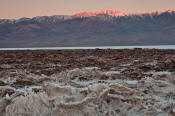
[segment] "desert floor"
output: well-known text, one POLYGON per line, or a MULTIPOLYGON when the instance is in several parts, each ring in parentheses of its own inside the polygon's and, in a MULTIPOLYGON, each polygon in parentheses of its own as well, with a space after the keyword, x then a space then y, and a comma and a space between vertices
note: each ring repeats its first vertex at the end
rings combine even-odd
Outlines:
POLYGON ((175 50, 140 49, 130 49, 116 50, 108 49, 104 50, 98 49, 93 50, 34 50, 12 51, 0 51, 0 116, 58 116, 135 116, 175 116, 175 50))

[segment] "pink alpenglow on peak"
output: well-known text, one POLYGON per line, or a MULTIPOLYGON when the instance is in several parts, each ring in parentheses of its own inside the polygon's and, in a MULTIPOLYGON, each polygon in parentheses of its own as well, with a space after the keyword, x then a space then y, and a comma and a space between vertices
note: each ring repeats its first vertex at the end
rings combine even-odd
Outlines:
POLYGON ((114 10, 103 10, 105 11, 91 12, 81 12, 73 15, 72 17, 86 17, 97 16, 104 15, 119 16, 125 16, 140 15, 147 15, 145 14, 150 15, 159 15, 163 13, 166 13, 167 12, 171 14, 171 13, 175 13, 175 10, 169 10, 161 12, 162 11, 158 11, 143 13, 134 13, 122 12, 114 10))
POLYGON ((73 15, 73 17, 86 17, 95 16, 106 15, 119 16, 123 16, 134 15, 134 13, 120 12, 121 11, 111 10, 103 10, 105 11, 91 12, 81 12, 73 15))

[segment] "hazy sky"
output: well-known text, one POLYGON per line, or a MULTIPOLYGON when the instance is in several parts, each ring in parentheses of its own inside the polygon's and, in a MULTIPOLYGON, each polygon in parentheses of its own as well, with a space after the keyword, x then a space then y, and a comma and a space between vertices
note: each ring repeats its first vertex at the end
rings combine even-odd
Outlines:
POLYGON ((48 15, 52 15, 73 14, 78 12, 87 11, 95 11, 111 9, 128 12, 148 12, 158 10, 158 11, 162 11, 170 9, 174 10, 175 8, 175 0, 0 0, 0 19, 9 18, 13 18, 30 17, 48 15))

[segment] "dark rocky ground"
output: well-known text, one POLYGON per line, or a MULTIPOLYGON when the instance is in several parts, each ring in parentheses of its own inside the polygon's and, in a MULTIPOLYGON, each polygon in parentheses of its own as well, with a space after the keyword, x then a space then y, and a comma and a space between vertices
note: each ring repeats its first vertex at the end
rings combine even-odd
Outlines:
POLYGON ((127 74, 127 77, 136 78, 138 79, 143 77, 144 76, 144 72, 153 71, 151 70, 160 71, 165 71, 174 72, 175 70, 175 50, 161 50, 151 49, 153 50, 145 49, 135 49, 131 50, 127 49, 121 50, 114 50, 108 49, 104 50, 97 49, 93 50, 53 50, 29 51, 31 50, 25 51, 0 51, 0 67, 1 75, 5 74, 3 72, 7 72, 19 70, 25 70, 30 73, 34 73, 39 75, 44 74, 48 76, 52 75, 52 74, 67 70, 68 69, 80 68, 89 67, 97 67, 101 69, 103 71, 116 70, 121 71, 121 74, 126 76, 127 74))

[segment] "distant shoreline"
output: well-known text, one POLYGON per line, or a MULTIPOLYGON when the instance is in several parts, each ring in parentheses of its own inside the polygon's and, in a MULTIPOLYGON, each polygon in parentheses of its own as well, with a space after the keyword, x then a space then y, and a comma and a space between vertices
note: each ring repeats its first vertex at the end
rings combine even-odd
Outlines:
POLYGON ((92 47, 37 47, 33 48, 35 47, 31 48, 33 47, 29 48, 0 48, 0 50, 77 50, 86 49, 84 50, 93 49, 132 49, 136 48, 151 49, 175 49, 175 45, 147 45, 143 46, 98 46, 94 47, 96 46, 92 47))

